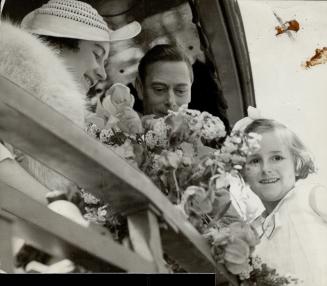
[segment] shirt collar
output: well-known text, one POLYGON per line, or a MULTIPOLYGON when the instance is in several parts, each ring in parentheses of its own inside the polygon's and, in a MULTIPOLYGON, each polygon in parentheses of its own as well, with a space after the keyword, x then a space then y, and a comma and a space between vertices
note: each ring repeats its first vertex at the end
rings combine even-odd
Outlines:
POLYGON ((265 236, 269 239, 271 239, 277 228, 278 230, 282 225, 282 220, 281 220, 279 211, 282 204, 294 194, 295 188, 293 187, 281 200, 274 209, 266 218, 262 220, 262 227, 261 236, 265 236))

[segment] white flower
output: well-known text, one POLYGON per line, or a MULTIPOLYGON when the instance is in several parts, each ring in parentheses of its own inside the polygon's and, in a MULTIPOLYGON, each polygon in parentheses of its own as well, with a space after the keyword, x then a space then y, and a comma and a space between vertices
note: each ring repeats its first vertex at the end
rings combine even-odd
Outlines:
POLYGON ((152 130, 159 135, 163 135, 164 136, 167 132, 167 125, 165 123, 164 118, 159 118, 158 120, 157 118, 153 124, 152 130))
POLYGON ((210 179, 213 180, 215 180, 215 185, 217 190, 221 189, 222 188, 227 188, 230 184, 230 183, 227 176, 225 175, 227 174, 218 174, 214 176, 210 179))
POLYGON ((91 213, 85 213, 83 217, 87 220, 92 222, 97 223, 97 216, 95 214, 91 213))
POLYGON ((228 243, 231 234, 230 229, 226 228, 223 228, 219 230, 216 228, 210 227, 203 235, 204 237, 210 241, 212 245, 224 245, 228 243))
POLYGON ((252 270, 253 272, 253 267, 250 266, 252 265, 248 265, 247 269, 238 274, 241 280, 245 280, 250 278, 250 274, 252 270))
POLYGON ((262 135, 256 133, 250 132, 248 135, 247 142, 248 140, 249 148, 251 153, 257 151, 259 148, 260 150, 260 142, 262 139, 262 135))
POLYGON ((225 127, 222 121, 217 117, 212 116, 211 114, 207 112, 203 112, 201 115, 203 124, 201 131, 201 133, 202 137, 208 140, 212 140, 216 138, 220 138, 225 136, 226 134, 225 127))
POLYGON ((97 212, 98 220, 105 222, 106 221, 107 209, 106 211, 107 205, 105 205, 103 206, 99 208, 98 208, 97 212))
POLYGON ((97 204, 101 201, 100 200, 96 198, 96 197, 91 194, 86 192, 83 190, 81 190, 82 194, 83 195, 81 195, 84 200, 85 203, 88 204, 97 204))
POLYGON ((241 164, 246 162, 246 158, 242 156, 234 154, 231 156, 231 160, 233 164, 241 164))
POLYGON ((155 131, 151 130, 146 133, 145 138, 145 142, 149 149, 154 149, 155 147, 164 148, 168 146, 168 144, 167 129, 159 128, 157 128, 157 131, 155 131))
POLYGON ((181 151, 179 150, 175 151, 175 152, 164 150, 161 154, 159 160, 159 164, 164 167, 167 168, 172 168, 177 169, 179 165, 181 162, 182 156, 176 151, 181 151))
POLYGON ((238 147, 237 145, 232 142, 231 143, 231 138, 227 138, 221 150, 223 151, 221 152, 231 153, 237 151, 238 147))
POLYGON ((157 145, 157 141, 156 134, 152 131, 151 130, 147 132, 144 139, 145 142, 148 147, 148 148, 152 149, 156 147, 157 145))
POLYGON ((188 157, 189 156, 185 156, 182 158, 182 162, 184 166, 190 166, 191 165, 193 161, 192 158, 188 157))
POLYGON ((220 153, 218 157, 217 155, 217 160, 220 161, 227 163, 231 160, 231 154, 229 153, 221 153, 221 155, 220 153))
POLYGON ((113 131, 111 130, 113 129, 105 129, 101 130, 99 137, 100 141, 104 143, 108 143, 110 141, 110 137, 114 135, 113 131))
POLYGON ((254 269, 261 269, 262 261, 260 257, 259 256, 256 256, 252 257, 252 265, 254 269))
POLYGON ((233 167, 237 170, 242 170, 243 167, 240 165, 234 165, 233 167))
POLYGON ((232 142, 236 144, 238 144, 242 143, 242 138, 241 137, 237 135, 234 135, 230 137, 231 141, 232 142))
POLYGON ((87 127, 86 128, 86 133, 92 137, 97 138, 97 134, 101 131, 100 130, 94 123, 89 123, 87 127))

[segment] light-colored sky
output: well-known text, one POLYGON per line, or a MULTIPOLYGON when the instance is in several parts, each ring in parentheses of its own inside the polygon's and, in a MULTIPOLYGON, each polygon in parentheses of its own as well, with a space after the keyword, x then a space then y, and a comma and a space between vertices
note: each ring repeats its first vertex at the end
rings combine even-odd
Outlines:
POLYGON ((254 81, 257 105, 264 115, 272 117, 282 122, 288 126, 300 136, 315 156, 319 169, 319 179, 327 186, 327 64, 318 65, 308 69, 304 68, 303 64, 314 55, 317 48, 327 47, 327 1, 268 1, 240 0, 239 3, 247 37, 247 42, 249 50, 254 81), (284 21, 297 20, 300 25, 300 29, 297 33, 291 32, 291 38, 286 34, 276 36, 275 28, 279 23, 274 12, 284 21))

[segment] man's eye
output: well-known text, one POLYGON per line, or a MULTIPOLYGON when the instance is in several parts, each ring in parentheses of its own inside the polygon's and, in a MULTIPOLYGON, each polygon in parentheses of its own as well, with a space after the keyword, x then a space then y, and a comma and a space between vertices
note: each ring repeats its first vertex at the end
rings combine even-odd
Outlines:
POLYGON ((156 92, 160 93, 165 91, 165 88, 156 87, 154 88, 153 88, 155 92, 156 92))
POLYGON ((187 90, 177 90, 175 91, 177 95, 182 96, 185 94, 186 94, 187 90))

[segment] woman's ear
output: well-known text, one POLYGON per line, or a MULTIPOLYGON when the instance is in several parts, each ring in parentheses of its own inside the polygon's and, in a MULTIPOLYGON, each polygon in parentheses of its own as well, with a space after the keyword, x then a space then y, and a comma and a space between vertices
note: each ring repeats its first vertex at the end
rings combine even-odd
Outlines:
POLYGON ((141 80, 139 76, 137 76, 135 80, 135 90, 136 88, 138 98, 142 101, 143 101, 143 92, 144 88, 141 80))

